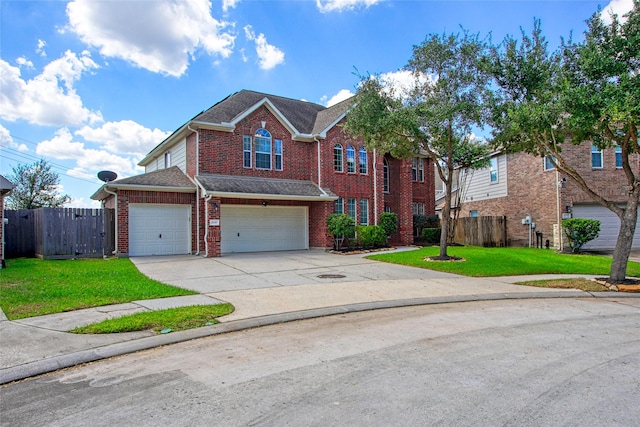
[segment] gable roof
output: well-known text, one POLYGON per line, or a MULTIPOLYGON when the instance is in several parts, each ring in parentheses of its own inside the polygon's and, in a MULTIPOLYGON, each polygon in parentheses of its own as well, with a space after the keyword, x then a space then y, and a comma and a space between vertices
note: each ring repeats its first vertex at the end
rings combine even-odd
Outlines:
POLYGON ((308 181, 253 177, 210 174, 203 174, 195 178, 206 194, 222 197, 291 200, 305 200, 309 201, 318 200, 324 201, 338 199, 330 190, 319 188, 315 183, 308 181))
POLYGON ((3 195, 8 193, 16 186, 4 177, 4 176, 0 175, 0 195, 3 195))
POLYGON ((242 90, 227 97, 206 110, 200 113, 182 126, 149 152, 138 164, 145 167, 160 153, 191 133, 196 128, 214 129, 231 132, 239 121, 261 106, 266 106, 279 118, 292 134, 294 139, 311 141, 316 137, 324 138, 327 130, 338 122, 346 113, 353 101, 352 97, 328 108, 319 104, 247 90, 242 90))
POLYGON ((103 200, 108 197, 111 191, 122 189, 129 190, 138 190, 168 192, 196 192, 196 186, 176 165, 169 168, 121 179, 106 183, 90 197, 94 200, 103 200))

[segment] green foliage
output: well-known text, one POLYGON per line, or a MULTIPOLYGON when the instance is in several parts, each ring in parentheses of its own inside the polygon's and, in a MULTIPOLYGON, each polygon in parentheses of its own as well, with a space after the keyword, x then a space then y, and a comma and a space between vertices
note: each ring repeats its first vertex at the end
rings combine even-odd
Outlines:
POLYGON ((579 252, 583 245, 592 240, 598 237, 600 230, 600 221, 591 219, 577 218, 573 218, 569 219, 562 220, 562 226, 569 241, 569 245, 573 252, 575 253, 579 252))
POLYGON ((441 228, 423 228, 422 231, 421 236, 424 241, 428 243, 438 243, 440 242, 441 234, 441 228))
POLYGON ((368 248, 381 247, 385 245, 386 243, 387 236, 384 230, 381 226, 373 225, 369 225, 367 226, 357 226, 356 229, 358 244, 363 247, 368 248))
POLYGON ((141 273, 129 259, 123 258, 111 259, 52 260, 32 259, 7 259, 8 269, 2 269, 0 276, 0 306, 10 320, 74 310, 111 304, 125 303, 137 300, 196 294, 196 292, 164 284, 148 278, 141 273))
POLYGON ((349 237, 354 235, 355 231, 355 221, 349 215, 345 214, 330 214, 327 218, 328 229, 331 234, 335 237, 349 237))
POLYGON ((7 197, 5 207, 11 209, 35 209, 45 207, 60 207, 71 201, 70 195, 60 195, 58 190, 59 180, 59 176, 56 172, 52 171, 51 167, 46 160, 42 159, 29 165, 21 164, 13 168, 13 173, 9 178, 16 186, 7 197))
POLYGON ((385 232, 386 236, 390 236, 398 231, 398 218, 397 214, 388 212, 380 213, 379 220, 379 224, 385 232))
POLYGON ((423 228, 440 228, 440 218, 436 215, 413 215, 413 226, 416 231, 416 236, 422 236, 423 228))

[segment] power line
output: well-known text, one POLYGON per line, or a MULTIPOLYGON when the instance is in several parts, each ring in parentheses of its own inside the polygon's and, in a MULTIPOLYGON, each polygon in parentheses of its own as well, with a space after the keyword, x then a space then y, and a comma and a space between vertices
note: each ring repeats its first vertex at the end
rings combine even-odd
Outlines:
MULTIPOLYGON (((36 157, 31 155, 22 153, 16 150, 12 150, 16 153, 8 153, 10 156, 3 154, 3 158, 14 161, 20 163, 24 163, 25 159, 30 161, 35 160, 40 160, 40 157, 36 157), (20 156, 18 158, 12 157, 11 156, 16 156, 20 156)), ((67 173, 71 168, 66 167, 47 161, 53 169, 57 169, 65 173, 65 177, 89 183, 96 185, 96 181, 94 181, 87 179, 74 176, 67 173)), ((5 148, 2 149, 5 150, 5 148)))

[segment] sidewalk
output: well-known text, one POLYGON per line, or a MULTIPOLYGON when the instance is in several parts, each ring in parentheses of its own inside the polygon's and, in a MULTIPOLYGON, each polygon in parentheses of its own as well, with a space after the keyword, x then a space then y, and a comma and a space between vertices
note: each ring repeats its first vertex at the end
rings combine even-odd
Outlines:
MULTIPOLYGON (((548 289, 514 285, 517 281, 542 279, 556 276, 473 278, 452 275, 445 278, 390 280, 327 283, 320 286, 316 284, 228 291, 190 296, 141 301, 19 320, 9 321, 0 313, 0 384, 18 380, 72 366, 169 344, 213 335, 284 322, 358 311, 415 305, 523 298, 571 298, 602 297, 618 299, 640 296, 636 294, 608 293, 590 293, 574 290, 548 289), (199 304, 215 304, 228 301, 236 307, 236 312, 219 319, 219 324, 190 330, 158 335, 148 331, 107 335, 82 335, 65 332, 73 328, 105 319, 141 311, 199 304)), ((640 307, 640 297, 632 302, 640 307)))

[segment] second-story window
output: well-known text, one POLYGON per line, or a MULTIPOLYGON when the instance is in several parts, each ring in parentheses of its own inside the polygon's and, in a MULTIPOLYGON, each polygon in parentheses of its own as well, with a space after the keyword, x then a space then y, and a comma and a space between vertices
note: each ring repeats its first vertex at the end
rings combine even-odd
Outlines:
POLYGON ((341 145, 339 144, 335 144, 334 147, 334 171, 339 172, 343 172, 343 150, 341 145))
POLYGON ((592 144, 591 157, 591 164, 592 168, 596 169, 600 169, 603 168, 603 151, 596 146, 592 144))
POLYGON ((498 161, 497 157, 493 157, 492 159, 491 157, 490 170, 490 182, 493 183, 497 183, 499 178, 498 169, 498 161))
POLYGON ((555 168, 554 164, 553 164, 552 160, 555 161, 555 157, 551 155, 548 155, 544 157, 544 170, 546 171, 550 170, 554 170, 555 168))
POLYGON ((385 159, 387 158, 383 159, 383 191, 387 193, 389 192, 390 185, 389 184, 389 167, 387 159, 385 159))
POLYGON ((246 168, 251 168, 252 166, 252 143, 251 136, 247 135, 243 136, 243 167, 246 168))
POLYGON ((622 168, 622 149, 620 146, 616 145, 615 148, 615 162, 616 168, 622 168))
POLYGON ((366 152, 365 148, 360 148, 359 151, 359 173, 362 174, 367 174, 368 172, 367 152, 366 152))
POLYGON ((274 140, 275 162, 275 169, 279 171, 283 169, 282 161, 283 157, 283 147, 282 140, 278 139, 274 140))
POLYGON ((355 164, 355 150, 353 146, 349 145, 346 152, 347 156, 347 172, 350 173, 355 173, 356 169, 355 164))
POLYGON ((272 145, 271 134, 265 129, 261 128, 256 131, 254 139, 255 151, 255 167, 258 169, 271 169, 271 143, 272 145))
POLYGON ((417 181, 418 179, 418 158, 414 157, 412 160, 412 181, 417 181))
POLYGON ((424 182, 424 160, 423 158, 419 158, 418 161, 418 179, 420 182, 424 182))
POLYGON ((171 153, 169 152, 165 152, 164 157, 164 167, 167 168, 171 167, 171 153))

